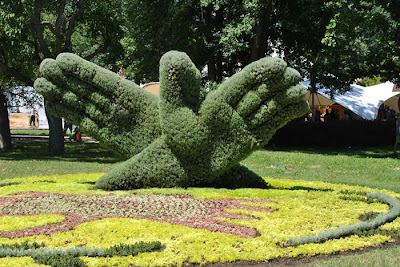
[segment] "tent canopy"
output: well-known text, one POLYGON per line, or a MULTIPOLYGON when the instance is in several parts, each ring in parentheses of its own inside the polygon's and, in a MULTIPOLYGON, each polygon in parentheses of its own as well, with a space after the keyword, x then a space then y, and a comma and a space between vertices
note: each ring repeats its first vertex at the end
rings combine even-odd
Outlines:
MULTIPOLYGON (((317 106, 322 107, 326 107, 330 106, 335 103, 335 102, 326 97, 319 94, 316 94, 314 97, 314 105, 317 106)), ((310 90, 307 90, 305 97, 305 100, 308 101, 308 102, 311 108, 312 102, 312 95, 310 90)))
MULTIPOLYGON (((322 88, 317 91, 317 93, 339 104, 352 111, 356 114, 365 119, 369 120, 373 120, 377 118, 379 107, 387 100, 397 95, 400 95, 399 91, 394 91, 395 85, 390 82, 380 84, 376 85, 367 87, 356 85, 351 85, 350 90, 345 93, 341 95, 336 95, 332 97, 329 94, 329 90, 325 88, 322 88)), ((308 88, 310 83, 309 81, 302 82, 303 86, 308 88)))

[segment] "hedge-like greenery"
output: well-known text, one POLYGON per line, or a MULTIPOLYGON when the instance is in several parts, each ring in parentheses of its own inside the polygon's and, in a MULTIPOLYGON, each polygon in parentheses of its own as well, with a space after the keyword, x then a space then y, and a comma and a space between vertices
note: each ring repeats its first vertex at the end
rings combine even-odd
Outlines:
POLYGON ((104 249, 80 247, 63 250, 61 249, 53 249, 43 248, 45 244, 38 244, 35 242, 31 244, 25 242, 20 244, 2 245, 0 247, 0 257, 19 257, 30 256, 34 258, 36 262, 54 267, 68 266, 71 267, 86 266, 78 257, 82 256, 95 257, 131 256, 135 256, 140 253, 156 251, 161 248, 161 243, 157 241, 151 242, 145 242, 141 241, 133 244, 120 244, 104 249))
POLYGON ((0 182, 0 187, 8 186, 23 183, 21 182, 2 182, 1 184, 0 182))
POLYGON ((291 246, 296 246, 309 243, 321 243, 326 241, 332 239, 343 237, 354 233, 360 231, 364 231, 378 228, 378 227, 391 222, 397 218, 400 214, 400 200, 394 197, 378 192, 376 193, 368 193, 367 197, 371 198, 375 198, 382 202, 387 203, 391 207, 390 211, 384 214, 380 215, 369 221, 346 226, 340 226, 340 227, 322 232, 316 235, 306 236, 289 240, 288 243, 291 246))
POLYGON ((303 118, 289 123, 277 131, 275 135, 271 139, 268 145, 280 147, 292 147, 296 146, 300 147, 315 146, 335 147, 372 146, 392 146, 396 140, 395 125, 395 121, 381 121, 377 120, 373 121, 359 120, 334 120, 327 123, 320 123, 304 122, 303 118))
MULTIPOLYGON (((253 151, 265 145, 276 131, 292 119, 304 114, 308 109, 308 105, 304 98, 305 90, 299 83, 301 77, 297 71, 288 67, 283 60, 275 58, 265 58, 251 64, 221 84, 218 89, 207 95, 204 101, 200 103, 201 80, 200 73, 187 55, 181 52, 169 51, 160 60, 160 88, 159 110, 157 106, 157 98, 146 93, 136 85, 72 54, 61 54, 54 60, 45 60, 41 66, 41 72, 44 77, 36 80, 35 85, 39 92, 45 95, 50 111, 80 124, 89 134, 120 151, 134 156, 99 179, 96 184, 97 188, 109 190, 151 187, 181 187, 223 184, 228 172, 230 177, 243 176, 250 171, 237 165, 253 151)), ((252 186, 266 186, 259 177, 252 186)))
POLYGON ((129 157, 138 153, 148 146, 155 138, 161 134, 158 115, 158 98, 142 89, 136 84, 121 78, 114 73, 70 53, 63 53, 58 56, 56 60, 50 59, 45 59, 40 66, 40 72, 43 77, 36 80, 34 85, 38 92, 45 96, 47 110, 55 115, 65 118, 69 121, 79 126, 91 136, 99 140, 104 144, 116 151, 129 157))

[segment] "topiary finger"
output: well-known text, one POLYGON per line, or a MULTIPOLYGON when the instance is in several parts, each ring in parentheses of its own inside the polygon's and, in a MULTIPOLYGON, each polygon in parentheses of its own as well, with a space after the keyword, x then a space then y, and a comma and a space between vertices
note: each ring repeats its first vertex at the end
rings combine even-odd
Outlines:
POLYGON ((259 108, 263 101, 259 94, 258 95, 256 91, 249 91, 243 98, 239 103, 236 108, 236 110, 241 117, 245 117, 252 113, 259 108))
POLYGON ((40 75, 50 81, 55 85, 63 87, 66 83, 67 79, 60 68, 57 64, 57 63, 54 59, 46 58, 41 63, 39 69, 40 75))
POLYGON ((236 108, 237 112, 243 117, 245 117, 251 114, 256 112, 263 102, 271 98, 281 95, 283 91, 290 87, 294 86, 298 84, 301 78, 300 74, 294 69, 290 68, 286 68, 282 75, 271 79, 267 79, 264 83, 250 91, 240 100, 236 108))
POLYGON ((263 84, 269 84, 276 80, 283 75, 286 69, 286 63, 282 60, 278 58, 263 58, 246 66, 243 70, 233 76, 221 84, 215 94, 217 94, 217 98, 228 103, 234 108, 239 102, 249 91, 253 90, 257 90, 258 87, 263 84))
POLYGON ((250 116, 246 120, 248 125, 252 128, 257 127, 261 125, 270 120, 271 116, 279 116, 281 111, 282 113, 286 112, 285 109, 289 104, 293 104, 301 102, 304 100, 305 88, 301 85, 297 85, 291 87, 283 93, 276 96, 265 103, 265 104, 261 105, 257 112, 250 116))
POLYGON ((89 100, 93 101, 96 104, 101 104, 102 109, 106 107, 105 102, 109 103, 110 98, 100 94, 96 89, 81 81, 75 79, 71 77, 66 77, 59 66, 55 60, 51 59, 45 59, 40 66, 40 70, 41 74, 46 80, 50 81, 51 84, 43 82, 39 79, 38 84, 41 90, 45 95, 48 91, 52 91, 53 95, 59 94, 57 96, 65 95, 61 98, 68 98, 65 100, 71 100, 71 96, 76 99, 73 104, 77 104, 78 101, 85 102, 89 100))
POLYGON ((271 113, 268 118, 263 124, 260 124, 252 130, 252 131, 259 142, 259 146, 262 147, 265 143, 269 141, 271 137, 275 134, 276 130, 282 127, 288 123, 291 119, 297 118, 305 114, 308 111, 309 107, 307 100, 295 103, 289 104, 285 106, 283 110, 275 110, 275 113, 271 113))
POLYGON ((46 99, 51 100, 57 101, 61 100, 61 95, 63 94, 63 90, 46 79, 41 77, 41 78, 36 79, 34 83, 34 87, 37 91, 39 93, 45 97, 46 99))
POLYGON ((132 82, 124 79, 115 73, 103 68, 80 57, 76 55, 69 53, 62 53, 57 56, 56 61, 61 70, 75 77, 79 80, 87 83, 95 87, 99 93, 111 96, 114 95, 117 90, 122 87, 128 87, 132 90, 135 90, 137 94, 144 94, 144 90, 142 90, 139 86, 132 82))
POLYGON ((186 53, 175 51, 170 51, 162 56, 160 60, 160 108, 162 113, 163 113, 162 109, 187 107, 197 112, 199 105, 200 90, 201 82, 201 76, 199 71, 186 53))
POLYGON ((84 117, 73 109, 67 109, 65 105, 59 102, 47 101, 45 102, 46 110, 48 111, 52 114, 56 116, 61 118, 62 117, 69 118, 67 119, 77 125, 79 125, 79 124, 84 117))
POLYGON ((112 120, 108 114, 104 114, 102 111, 97 108, 97 106, 92 103, 86 103, 84 107, 85 112, 86 116, 90 118, 98 124, 103 127, 105 127, 110 124, 110 120, 112 120))
POLYGON ((292 68, 288 67, 289 68, 286 68, 283 74, 271 83, 269 84, 270 90, 271 91, 282 91, 286 89, 287 88, 297 85, 301 80, 302 79, 300 73, 296 70, 292 68))

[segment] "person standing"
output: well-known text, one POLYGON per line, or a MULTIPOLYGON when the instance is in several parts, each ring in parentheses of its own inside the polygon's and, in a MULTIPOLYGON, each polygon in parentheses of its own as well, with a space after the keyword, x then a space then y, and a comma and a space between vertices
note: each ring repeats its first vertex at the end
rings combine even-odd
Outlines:
POLYGON ((36 111, 33 106, 32 108, 31 106, 30 117, 29 122, 29 126, 32 126, 33 123, 33 127, 36 127, 35 119, 36 111))
POLYGON ((63 130, 64 132, 64 136, 65 136, 68 129, 69 129, 71 134, 72 134, 73 130, 72 132, 72 123, 69 122, 64 119, 64 126, 63 130))
POLYGON ((394 154, 397 155, 397 146, 400 142, 400 116, 398 116, 396 120, 396 138, 394 148, 394 154))

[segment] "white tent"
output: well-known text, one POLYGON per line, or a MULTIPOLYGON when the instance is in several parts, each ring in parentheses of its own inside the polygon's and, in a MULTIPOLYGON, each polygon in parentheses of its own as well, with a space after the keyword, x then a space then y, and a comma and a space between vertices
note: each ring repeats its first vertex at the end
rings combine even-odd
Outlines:
MULTIPOLYGON (((392 82, 388 82, 380 84, 373 86, 365 87, 357 85, 351 85, 349 91, 341 95, 330 96, 328 89, 323 88, 318 90, 318 93, 352 111, 356 114, 365 119, 369 120, 373 120, 377 118, 379 107, 387 100, 397 95, 400 95, 399 91, 394 91, 395 86, 392 82)), ((308 88, 309 82, 310 81, 304 81, 302 84, 308 88)))
MULTIPOLYGON (((16 93, 24 94, 26 98, 27 97, 31 99, 37 99, 34 101, 33 106, 38 113, 39 119, 38 123, 39 123, 38 129, 49 129, 47 117, 45 113, 43 97, 36 92, 33 87, 18 87, 11 89, 15 95, 8 104, 11 106, 8 109, 10 120, 12 126, 12 114, 17 113, 17 109, 21 114, 30 114, 31 109, 33 105, 26 103, 25 99, 16 93)), ((29 128, 28 119, 26 119, 23 128, 29 128)))
MULTIPOLYGON (((320 108, 328 107, 335 103, 335 102, 326 97, 319 94, 315 94, 314 99, 314 103, 315 107, 320 108)), ((305 100, 308 101, 308 102, 311 108, 312 102, 312 95, 310 90, 307 90, 305 97, 305 100)))

